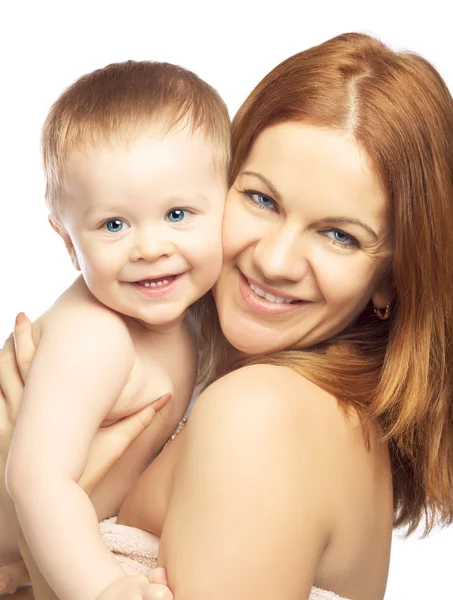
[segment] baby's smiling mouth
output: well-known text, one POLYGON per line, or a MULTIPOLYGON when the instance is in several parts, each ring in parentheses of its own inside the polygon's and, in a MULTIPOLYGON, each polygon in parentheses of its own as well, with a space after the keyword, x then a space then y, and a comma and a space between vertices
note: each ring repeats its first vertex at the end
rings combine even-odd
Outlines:
POLYGON ((146 287, 156 288, 157 287, 161 287, 169 284, 173 282, 179 275, 169 275, 158 278, 140 280, 133 283, 146 287))

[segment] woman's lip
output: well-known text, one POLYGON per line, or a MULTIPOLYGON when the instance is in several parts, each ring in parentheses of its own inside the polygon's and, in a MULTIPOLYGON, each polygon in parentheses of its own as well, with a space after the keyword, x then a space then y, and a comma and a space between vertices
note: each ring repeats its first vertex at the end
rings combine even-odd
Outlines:
MULTIPOLYGON (((172 292, 177 283, 183 274, 179 274, 175 276, 174 275, 174 279, 168 283, 160 286, 152 287, 146 287, 137 282, 131 282, 130 284, 138 291, 144 295, 150 297, 159 297, 163 296, 172 292)), ((146 281, 145 279, 141 281, 146 281)))
POLYGON ((266 293, 273 295, 280 298, 284 298, 286 300, 296 301, 301 302, 300 298, 298 298, 289 294, 283 294, 277 290, 268 287, 263 285, 259 282, 258 282, 253 279, 246 277, 241 271, 241 273, 249 284, 251 283, 266 293))
POLYGON ((239 272, 239 291, 242 298, 248 306, 255 311, 270 315, 281 315, 296 311, 308 303, 303 301, 299 301, 293 304, 287 303, 278 304, 267 300, 257 295, 250 287, 247 280, 240 270, 239 272))

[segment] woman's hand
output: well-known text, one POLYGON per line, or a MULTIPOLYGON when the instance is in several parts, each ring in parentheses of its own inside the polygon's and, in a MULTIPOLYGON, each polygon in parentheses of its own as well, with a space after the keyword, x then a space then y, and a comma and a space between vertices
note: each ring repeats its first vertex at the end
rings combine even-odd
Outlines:
MULTIPOLYGON (((31 321, 22 313, 17 317, 13 335, 9 337, 0 353, 0 478, 4 483, 4 472, 11 439, 24 390, 24 386, 35 352, 31 321)), ((133 440, 149 425, 157 411, 165 405, 170 396, 165 396, 143 410, 112 425, 100 429, 94 438, 85 470, 79 483, 88 494, 94 488, 114 463, 124 452, 133 440)), ((19 586, 28 583, 30 579, 27 568, 22 561, 0 567, 0 594, 7 592, 11 593, 19 586)), ((152 589, 153 595, 148 596, 149 600, 169 600, 173 597, 165 585, 166 581, 164 569, 159 569, 148 576, 149 581, 153 583, 152 589)), ((18 590, 12 598, 23 592, 30 592, 30 587, 18 590)))
POLYGON ((32 325, 22 312, 17 316, 14 331, 6 341, 0 352, 0 451, 2 458, 6 459, 24 388, 24 382, 27 376, 35 350, 32 335, 32 325), (13 347, 17 343, 17 348, 13 347))
POLYGON ((101 594, 98 600, 122 600, 127 598, 129 600, 172 600, 173 596, 167 585, 166 570, 162 568, 158 568, 150 571, 147 575, 125 576, 115 582, 101 594))
MULTIPOLYGON (((0 594, 14 594, 17 588, 30 582, 30 578, 27 567, 23 561, 18 561, 7 565, 0 566, 0 594)), ((15 595, 11 596, 11 600, 15 600, 18 596, 15 595)))
MULTIPOLYGON (((0 399, 0 453, 6 459, 13 430, 22 398, 24 386, 35 352, 32 331, 32 324, 22 312, 17 317, 13 336, 7 340, 0 354, 0 387, 4 394, 0 399)), ((170 395, 166 395, 140 411, 113 424, 99 429, 91 445, 88 461, 83 474, 79 482, 80 486, 89 494, 130 444, 151 422, 155 415, 169 400, 170 395)))
MULTIPOLYGON (((146 577, 140 576, 137 578, 126 576, 107 589, 98 600, 114 600, 114 598, 129 598, 126 592, 133 587, 138 596, 146 600, 172 600, 173 596, 168 586, 165 568, 157 568, 150 571, 146 577)), ((19 600, 33 598, 33 594, 31 588, 24 588, 16 591, 16 588, 29 582, 30 578, 26 567, 24 561, 19 561, 10 565, 0 566, 0 594, 7 593, 11 594, 11 600, 19 600)))

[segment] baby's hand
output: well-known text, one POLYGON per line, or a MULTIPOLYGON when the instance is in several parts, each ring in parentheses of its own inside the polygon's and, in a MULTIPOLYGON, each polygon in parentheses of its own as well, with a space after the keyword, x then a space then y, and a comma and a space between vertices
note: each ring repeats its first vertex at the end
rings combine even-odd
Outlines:
POLYGON ((166 581, 165 577, 161 578, 160 569, 156 569, 154 574, 153 570, 147 575, 125 576, 116 581, 99 596, 98 600, 173 600, 173 595, 167 586, 161 583, 153 583, 156 581, 166 581))

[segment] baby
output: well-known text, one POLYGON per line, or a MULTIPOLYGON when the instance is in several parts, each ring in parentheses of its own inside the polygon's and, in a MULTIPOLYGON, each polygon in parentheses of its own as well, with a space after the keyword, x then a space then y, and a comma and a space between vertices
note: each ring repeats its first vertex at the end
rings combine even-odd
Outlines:
MULTIPOLYGON (((134 464, 147 464, 171 434, 186 411, 197 377, 197 312, 190 309, 213 286, 220 272, 222 259, 221 228, 229 158, 230 124, 226 107, 217 92, 191 72, 167 63, 129 62, 107 66, 81 78, 62 94, 50 111, 43 130, 43 151, 51 225, 60 234, 80 277, 34 325, 38 349, 31 369, 10 449, 6 479, 27 542, 40 570, 61 600, 94 600, 115 583, 123 594, 125 573, 101 540, 96 513, 86 493, 78 485, 94 435, 99 428, 140 411, 153 403, 160 415, 147 427, 147 448, 136 444, 134 464)), ((127 595, 143 596, 131 577, 127 595)))

